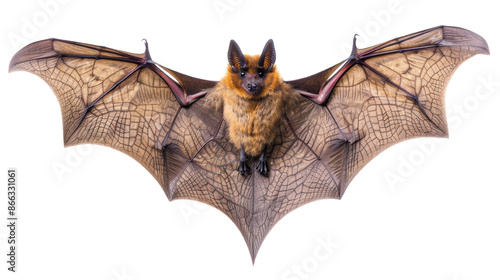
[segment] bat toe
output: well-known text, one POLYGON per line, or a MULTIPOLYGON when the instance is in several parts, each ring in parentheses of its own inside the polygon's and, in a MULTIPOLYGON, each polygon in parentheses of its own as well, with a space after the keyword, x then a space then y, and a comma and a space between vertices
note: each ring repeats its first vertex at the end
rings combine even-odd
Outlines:
POLYGON ((257 171, 261 174, 264 175, 268 173, 269 169, 267 164, 267 160, 260 160, 257 166, 256 167, 257 171))
POLYGON ((238 170, 242 176, 243 175, 250 174, 251 172, 250 173, 250 168, 247 164, 246 161, 240 161, 240 166, 239 164, 238 170))

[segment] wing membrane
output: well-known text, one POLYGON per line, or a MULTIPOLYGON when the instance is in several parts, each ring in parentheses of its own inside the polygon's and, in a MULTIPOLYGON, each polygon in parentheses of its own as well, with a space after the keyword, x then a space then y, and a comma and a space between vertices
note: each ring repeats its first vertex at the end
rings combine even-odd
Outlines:
POLYGON ((357 49, 354 41, 352 56, 342 64, 342 68, 330 77, 333 72, 340 64, 312 76, 314 80, 307 84, 323 84, 320 89, 309 86, 302 80, 288 82, 306 97, 319 104, 325 104, 321 109, 331 116, 328 122, 322 121, 313 127, 306 126, 302 133, 297 136, 301 139, 313 139, 305 143, 314 149, 318 142, 325 142, 325 147, 316 151, 321 157, 326 159, 340 186, 342 195, 352 179, 370 160, 382 151, 396 143, 416 137, 447 137, 448 133, 444 102, 445 89, 453 73, 461 63, 476 54, 488 54, 489 50, 485 39, 472 32, 458 27, 439 26, 388 41, 367 49, 357 49))

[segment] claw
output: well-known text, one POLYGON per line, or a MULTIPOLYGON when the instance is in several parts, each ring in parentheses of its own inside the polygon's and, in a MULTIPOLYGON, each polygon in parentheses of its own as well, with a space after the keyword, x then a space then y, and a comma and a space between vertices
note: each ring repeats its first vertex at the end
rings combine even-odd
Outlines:
POLYGON ((269 169, 267 165, 267 160, 259 160, 259 162, 257 166, 256 167, 257 171, 261 174, 263 175, 268 174, 266 173, 270 170, 269 169))
POLYGON ((238 168, 238 170, 242 176, 243 175, 250 174, 250 168, 247 164, 246 161, 246 156, 242 147, 240 150, 240 164, 238 168))
POLYGON ((268 173, 269 169, 267 163, 266 150, 267 152, 267 146, 264 146, 264 147, 260 156, 258 166, 257 164, 256 168, 261 175, 264 175, 268 173))
POLYGON ((351 53, 350 58, 356 58, 358 54, 358 49, 356 44, 357 38, 360 35, 356 34, 355 34, 353 38, 353 44, 351 53))
POLYGON ((249 174, 251 173, 250 170, 249 166, 247 165, 246 161, 240 161, 240 166, 239 164, 238 170, 242 176, 243 175, 249 174))

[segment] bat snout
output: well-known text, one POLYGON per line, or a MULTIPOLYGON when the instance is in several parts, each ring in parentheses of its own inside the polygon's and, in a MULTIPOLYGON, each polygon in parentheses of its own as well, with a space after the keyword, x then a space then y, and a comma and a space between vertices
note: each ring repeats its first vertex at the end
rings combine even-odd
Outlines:
POLYGON ((261 92, 263 88, 263 80, 259 78, 254 77, 250 77, 242 81, 242 88, 244 88, 246 92, 247 92, 250 94, 255 95, 261 92))
POLYGON ((247 91, 251 92, 252 93, 257 91, 259 87, 256 83, 248 83, 246 86, 247 91))

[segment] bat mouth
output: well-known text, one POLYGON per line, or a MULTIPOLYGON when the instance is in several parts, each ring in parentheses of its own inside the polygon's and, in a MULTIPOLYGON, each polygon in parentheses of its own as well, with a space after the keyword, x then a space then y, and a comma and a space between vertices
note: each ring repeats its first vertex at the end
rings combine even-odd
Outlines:
POLYGON ((255 83, 247 83, 244 88, 246 92, 250 94, 251 95, 257 95, 262 91, 262 87, 259 85, 255 83))

